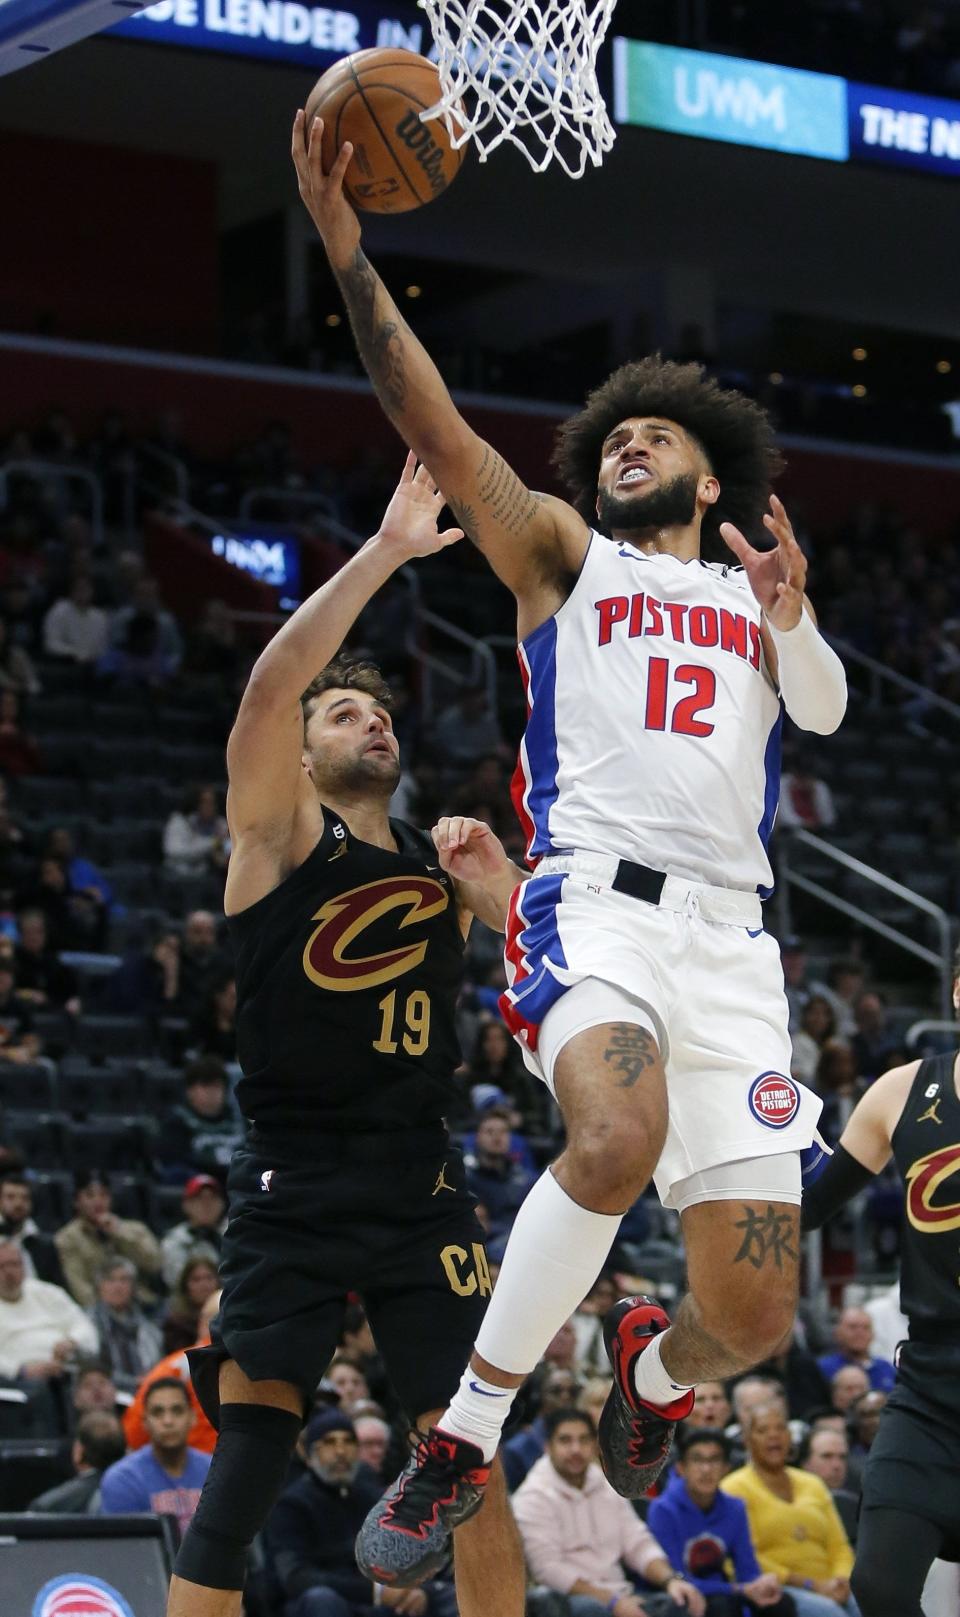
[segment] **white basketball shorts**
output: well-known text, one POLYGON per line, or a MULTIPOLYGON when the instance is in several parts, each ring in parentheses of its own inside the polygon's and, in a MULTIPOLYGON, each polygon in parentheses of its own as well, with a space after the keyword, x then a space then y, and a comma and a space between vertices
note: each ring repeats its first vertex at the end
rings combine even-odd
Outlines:
POLYGON ((668 875, 658 906, 611 890, 617 861, 606 856, 579 852, 545 857, 512 899, 505 946, 508 986, 500 1007, 522 1050, 526 1065, 553 1090, 553 1066, 563 1045, 587 1027, 618 1020, 638 1020, 655 1031, 666 1073, 669 1111, 667 1140, 653 1179, 663 1204, 672 1206, 671 1188, 717 1166, 806 1150, 812 1143, 823 1102, 790 1076, 791 1044, 778 943, 763 930, 760 900, 752 894, 702 885, 668 875), (593 995, 582 989, 564 1002, 571 989, 591 981, 598 987, 593 995))

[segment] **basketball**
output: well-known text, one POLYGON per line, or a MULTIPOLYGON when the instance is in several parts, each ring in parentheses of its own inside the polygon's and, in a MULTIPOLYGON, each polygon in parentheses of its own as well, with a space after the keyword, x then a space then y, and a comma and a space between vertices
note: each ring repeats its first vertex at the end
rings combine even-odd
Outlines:
POLYGON ((378 48, 359 51, 338 62, 320 78, 305 103, 307 137, 315 116, 323 119, 322 159, 327 173, 344 142, 351 142, 355 151, 345 179, 345 191, 354 208, 377 213, 398 213, 416 209, 437 198, 458 174, 466 149, 453 150, 443 120, 421 123, 419 114, 436 103, 442 93, 436 66, 422 56, 400 49, 378 48))

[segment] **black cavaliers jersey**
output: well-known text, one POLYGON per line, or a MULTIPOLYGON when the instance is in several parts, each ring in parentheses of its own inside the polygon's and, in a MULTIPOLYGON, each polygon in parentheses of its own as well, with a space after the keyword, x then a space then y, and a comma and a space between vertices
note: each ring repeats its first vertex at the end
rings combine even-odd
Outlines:
POLYGON ((955 1051, 922 1061, 892 1139, 894 1157, 905 1186, 905 1204, 901 1245, 901 1308, 911 1322, 960 1323, 960 1105, 954 1083, 955 1051))
POLYGON ((382 1131, 435 1124, 449 1108, 453 1072, 461 1060, 453 1014, 462 976, 463 943, 452 881, 439 867, 428 836, 400 822, 391 822, 398 853, 359 841, 332 811, 324 809, 324 833, 306 861, 265 897, 228 919, 236 956, 238 1057, 243 1074, 236 1093, 244 1115, 262 1130, 382 1131))

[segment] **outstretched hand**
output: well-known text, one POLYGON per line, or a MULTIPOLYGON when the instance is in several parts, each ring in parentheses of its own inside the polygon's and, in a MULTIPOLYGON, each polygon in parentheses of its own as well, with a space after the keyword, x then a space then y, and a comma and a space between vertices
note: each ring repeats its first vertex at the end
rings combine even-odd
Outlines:
POLYGON ((352 260, 360 243, 361 233, 359 221, 344 192, 344 179, 353 155, 353 145, 348 141, 342 146, 328 174, 324 173, 322 158, 323 120, 314 117, 308 130, 305 113, 301 108, 295 115, 292 140, 292 156, 297 173, 300 195, 322 239, 331 265, 335 270, 345 268, 352 260))
POLYGON ((441 818, 431 832, 442 869, 450 874, 455 880, 483 885, 487 881, 502 874, 508 863, 507 856, 502 844, 490 827, 486 823, 467 817, 456 816, 441 818))
POLYGON ((777 628, 786 632, 796 626, 802 614, 807 565, 782 502, 774 495, 770 497, 770 512, 764 515, 764 525, 776 541, 775 549, 758 552, 732 523, 725 522, 720 525, 721 536, 743 566, 752 590, 767 618, 777 628))
POLYGON ((386 542, 406 559, 427 556, 455 543, 464 537, 463 529, 452 528, 439 532, 438 519, 446 501, 424 465, 417 466, 416 456, 411 452, 407 456, 401 478, 385 512, 376 537, 386 542))

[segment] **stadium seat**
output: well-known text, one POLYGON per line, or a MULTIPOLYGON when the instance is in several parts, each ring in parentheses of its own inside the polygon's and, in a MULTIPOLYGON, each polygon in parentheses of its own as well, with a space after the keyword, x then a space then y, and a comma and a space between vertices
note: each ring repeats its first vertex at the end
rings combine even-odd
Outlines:
POLYGON ((158 873, 155 866, 143 861, 112 864, 109 868, 109 877, 118 901, 135 908, 149 904, 158 896, 158 873))
MULTIPOLYGON (((58 817, 61 812, 77 813, 80 789, 77 783, 59 776, 53 778, 41 775, 19 779, 16 788, 16 802, 18 810, 28 819, 63 823, 58 817)), ((56 764, 56 759, 50 758, 50 765, 56 764)))
POLYGON ((31 1181, 33 1205, 33 1215, 39 1227, 46 1233, 55 1232, 73 1216, 73 1174, 64 1167, 54 1170, 31 1173, 31 1181))
POLYGON ((101 1115, 82 1122, 72 1122, 67 1133, 67 1155, 74 1173, 84 1169, 97 1168, 108 1172, 117 1171, 133 1172, 143 1170, 150 1161, 151 1138, 148 1120, 138 1116, 113 1116, 101 1115))
POLYGON ((7 1512, 24 1511, 37 1496, 74 1476, 67 1442, 54 1438, 11 1437, 0 1440, 0 1510, 7 1512))
POLYGON ((161 1228, 158 1212, 155 1189, 144 1175, 113 1171, 108 1176, 113 1210, 121 1217, 139 1220, 155 1231, 161 1228))
POLYGON ((124 1065, 94 1066, 81 1057, 67 1057, 62 1061, 60 1073, 60 1101, 63 1111, 80 1120, 94 1114, 131 1115, 137 1113, 141 1104, 141 1077, 136 1063, 131 1062, 124 1065))
POLYGON ((92 782, 89 789, 90 804, 100 822, 160 812, 165 801, 163 794, 169 784, 158 778, 138 775, 135 780, 92 782))
POLYGON ((65 1131, 69 1126, 69 1120, 63 1112, 41 1112, 30 1110, 19 1111, 10 1109, 4 1112, 5 1127, 11 1140, 20 1150, 31 1168, 54 1169, 60 1168, 64 1160, 65 1131))
MULTIPOLYGON (((26 1439, 32 1428, 33 1420, 26 1393, 19 1389, 10 1387, 0 1387, 0 1456, 9 1442, 26 1439)), ((5 1485, 4 1468, 0 1459, 0 1490, 5 1485)))
POLYGON ((102 1061, 110 1057, 145 1057, 150 1051, 149 1029, 144 1019, 134 1016, 88 1015, 79 1020, 74 1047, 77 1052, 86 1055, 94 1061, 102 1061))
POLYGON ((54 1109, 56 1102, 54 1071, 45 1063, 20 1064, 5 1061, 0 1063, 0 1103, 4 1110, 50 1111, 54 1109))

